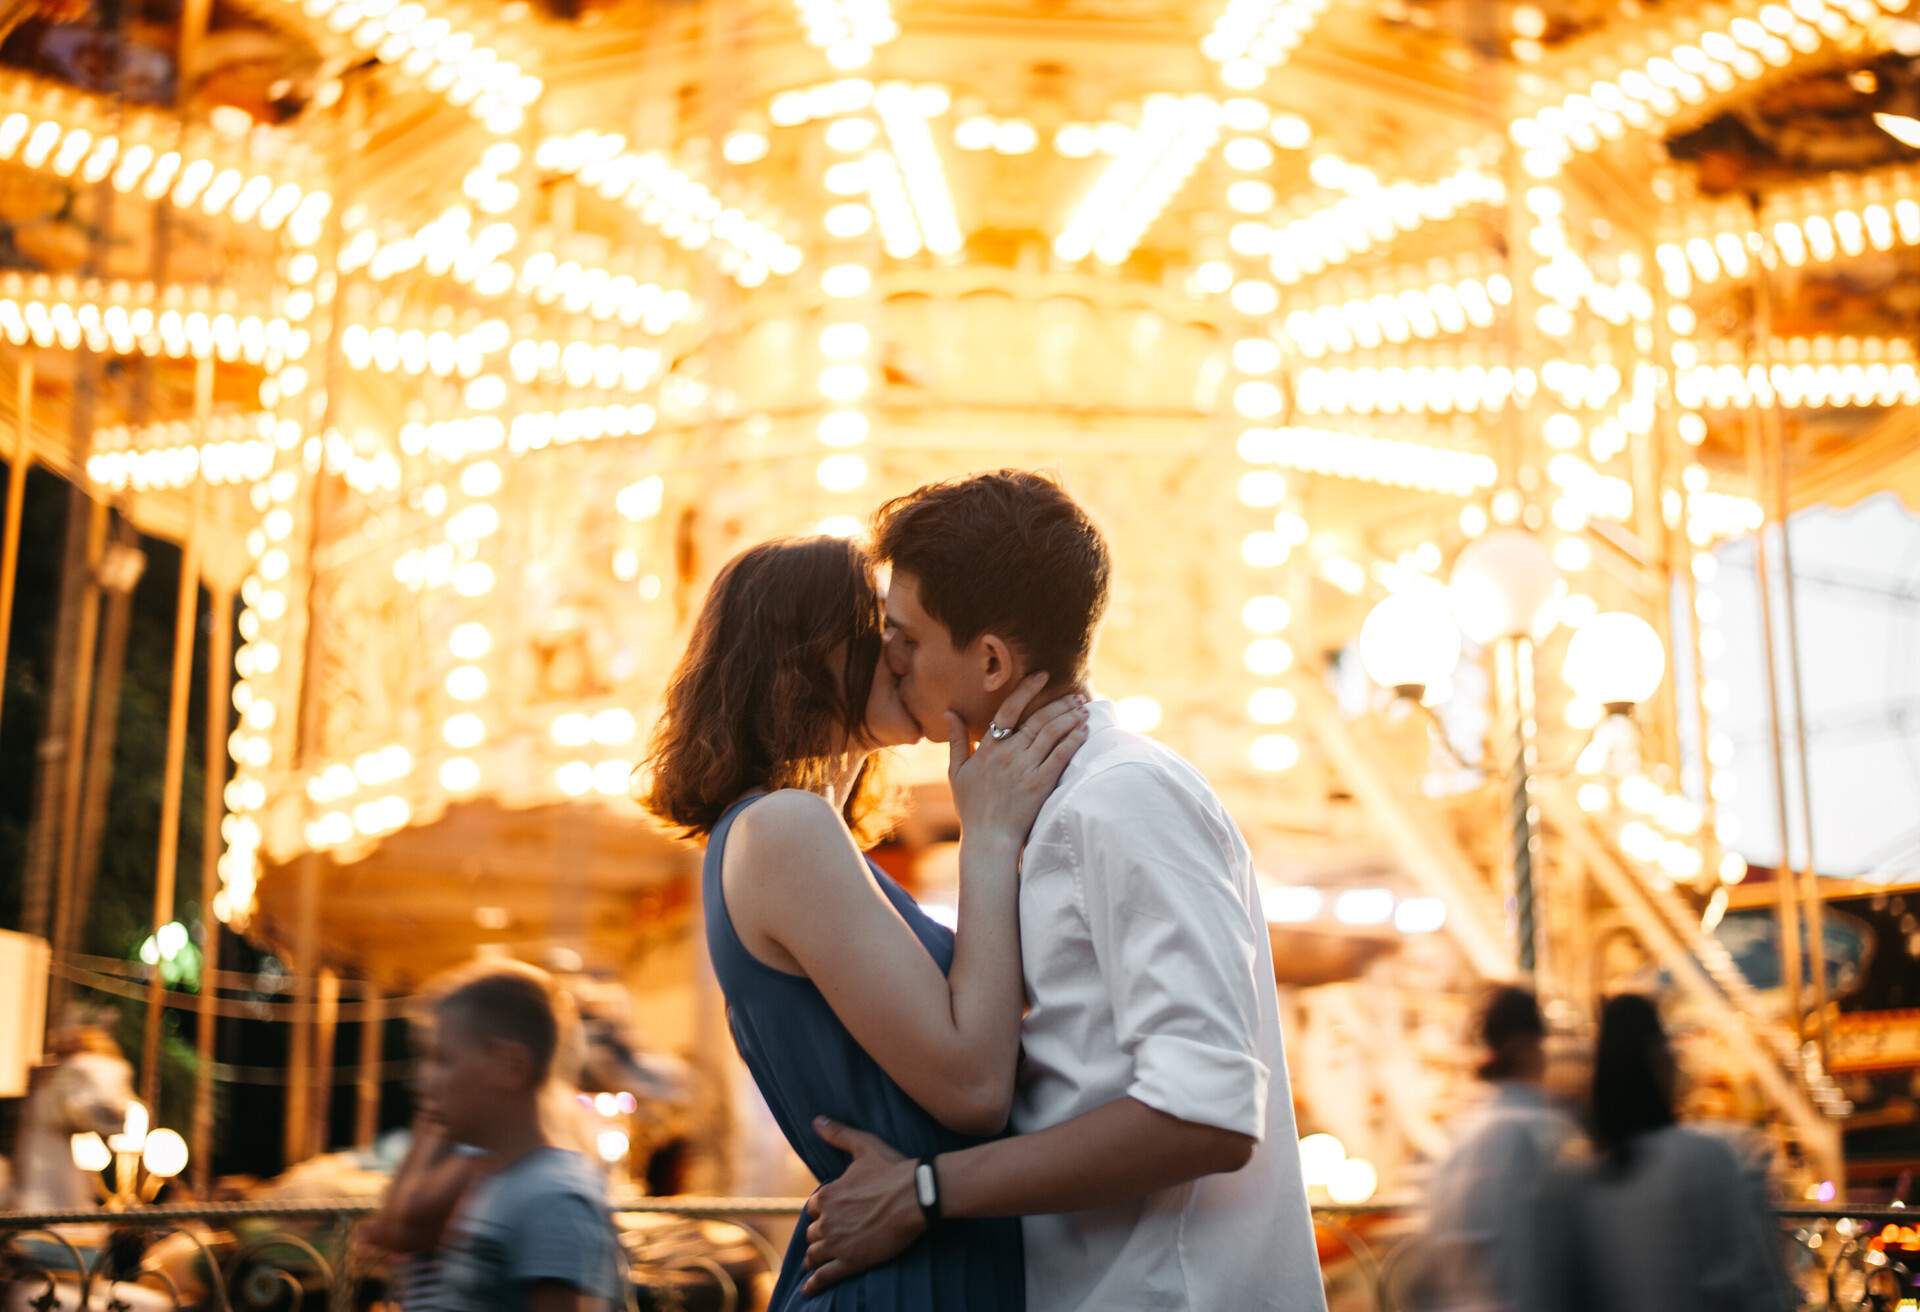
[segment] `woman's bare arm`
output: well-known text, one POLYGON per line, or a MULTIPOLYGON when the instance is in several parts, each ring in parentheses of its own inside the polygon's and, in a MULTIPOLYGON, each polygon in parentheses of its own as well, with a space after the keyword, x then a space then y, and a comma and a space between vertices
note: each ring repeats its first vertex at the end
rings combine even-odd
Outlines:
MULTIPOLYGON (((853 1036, 914 1100, 947 1126, 966 1133, 987 1134, 1003 1127, 1010 1106, 1023 1005, 1017 915, 1018 855, 1034 816, 1085 735, 1084 709, 1077 699, 1062 699, 1035 712, 1014 737, 969 752, 964 729, 952 725, 955 784, 974 816, 963 832, 959 918, 952 968, 944 974, 879 888, 832 805, 818 796, 789 790, 767 797, 743 814, 732 832, 723 879, 729 911, 740 933, 770 940, 816 985, 853 1036)), ((1008 700, 1011 719, 1043 685, 1037 681, 1008 700)))

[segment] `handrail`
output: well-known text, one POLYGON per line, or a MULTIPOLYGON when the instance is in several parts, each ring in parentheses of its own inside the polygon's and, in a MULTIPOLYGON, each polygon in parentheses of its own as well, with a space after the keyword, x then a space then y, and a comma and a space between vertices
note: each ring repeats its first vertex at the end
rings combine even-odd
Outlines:
MULTIPOLYGON (((363 1283, 380 1272, 365 1269, 351 1243, 354 1222, 375 1210, 368 1201, 340 1199, 138 1207, 120 1212, 89 1210, 0 1212, 0 1293, 17 1284, 36 1298, 32 1306, 61 1306, 60 1285, 78 1286, 78 1307, 130 1307, 121 1291, 136 1285, 178 1309, 236 1312, 323 1292, 330 1312, 362 1306, 363 1283), (55 1228, 80 1224, 150 1233, 135 1270, 111 1265, 126 1246, 101 1244, 90 1259, 85 1238, 70 1239, 55 1228), (306 1229, 233 1233, 230 1224, 247 1221, 307 1223, 306 1229), (172 1236, 188 1241, 181 1254, 170 1258, 153 1245, 172 1236)), ((1775 1208, 1801 1312, 1860 1312, 1915 1297, 1917 1257, 1872 1247, 1882 1227, 1920 1221, 1920 1210, 1891 1206, 1829 1207, 1792 1205, 1775 1208)), ((1342 1303, 1382 1312, 1404 1312, 1406 1284, 1440 1268, 1420 1224, 1420 1206, 1407 1198, 1385 1198, 1363 1204, 1314 1206, 1321 1244, 1337 1243, 1350 1260, 1322 1262, 1330 1293, 1341 1290, 1342 1303)), ((747 1309, 746 1290, 769 1288, 780 1257, 772 1238, 740 1225, 731 1230, 673 1228, 663 1235, 630 1232, 622 1236, 632 1280, 640 1289, 662 1279, 683 1292, 688 1279, 710 1280, 724 1308, 747 1309)), ((794 1215, 804 1210, 804 1198, 681 1195, 621 1199, 614 1212, 736 1222, 794 1215)), ((630 1290, 625 1308, 637 1312, 640 1300, 630 1290)))

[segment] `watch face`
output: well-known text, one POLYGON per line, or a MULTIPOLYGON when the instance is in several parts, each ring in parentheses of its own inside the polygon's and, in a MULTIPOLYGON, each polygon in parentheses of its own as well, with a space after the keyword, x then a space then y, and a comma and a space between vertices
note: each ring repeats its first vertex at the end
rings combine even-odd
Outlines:
POLYGON ((915 1179, 918 1202, 924 1208, 933 1206, 936 1200, 936 1188, 934 1175, 930 1165, 922 1164, 916 1168, 915 1179))

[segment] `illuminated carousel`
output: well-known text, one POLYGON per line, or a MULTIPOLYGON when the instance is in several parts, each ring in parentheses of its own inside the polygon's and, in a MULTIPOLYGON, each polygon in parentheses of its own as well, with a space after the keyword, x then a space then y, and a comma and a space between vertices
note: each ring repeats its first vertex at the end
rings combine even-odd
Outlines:
MULTIPOLYGON (((1601 987, 1658 976, 1738 1106, 1773 1125, 1799 1180, 1835 1179, 1847 1097, 1822 1066, 1827 972, 1817 929, 1801 963, 1799 917, 1819 917, 1811 867, 1767 885, 1789 930, 1785 987, 1762 994, 1712 934, 1747 872, 1719 808, 1732 795, 1722 717, 1759 720, 1714 674, 1730 636, 1713 589, 1721 545, 1804 507, 1917 488, 1914 247, 1920 244, 1920 32, 1898 0, 1459 4, 1404 0, 711 3, 185 0, 63 45, 57 4, 14 29, 0 94, 0 172, 11 241, 0 297, 22 450, 185 551, 241 636, 214 720, 230 750, 213 905, 227 925, 279 946, 307 985, 322 967, 396 990, 488 943, 635 976, 689 1048, 717 1041, 687 938, 690 857, 627 799, 664 677, 712 572, 741 545, 780 534, 858 532, 872 506, 923 481, 1001 464, 1055 468, 1111 534, 1117 587, 1095 674, 1127 719, 1194 759, 1222 789, 1263 863, 1304 1113, 1369 1162, 1328 1176, 1356 1198, 1431 1156, 1466 1080, 1460 1030, 1473 981, 1532 969, 1575 1034, 1601 987)), ((950 836, 926 787, 905 857, 937 900, 950 836)))

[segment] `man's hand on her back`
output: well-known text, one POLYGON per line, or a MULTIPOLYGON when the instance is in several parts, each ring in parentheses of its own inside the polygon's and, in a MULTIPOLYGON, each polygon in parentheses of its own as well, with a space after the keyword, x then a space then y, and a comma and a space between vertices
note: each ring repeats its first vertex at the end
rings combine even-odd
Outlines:
POLYGON ((913 1243, 925 1229, 925 1220, 916 1200, 913 1181, 914 1163, 874 1136, 818 1117, 814 1128, 824 1141, 851 1154, 854 1161, 838 1179, 816 1191, 807 1204, 809 1246, 804 1263, 811 1273, 804 1292, 814 1295, 841 1281, 892 1259, 913 1243))

